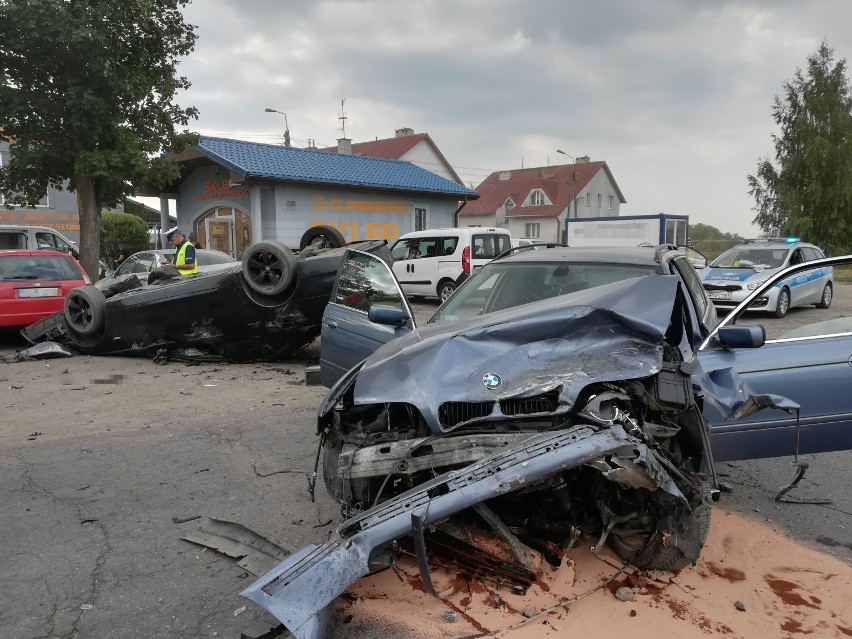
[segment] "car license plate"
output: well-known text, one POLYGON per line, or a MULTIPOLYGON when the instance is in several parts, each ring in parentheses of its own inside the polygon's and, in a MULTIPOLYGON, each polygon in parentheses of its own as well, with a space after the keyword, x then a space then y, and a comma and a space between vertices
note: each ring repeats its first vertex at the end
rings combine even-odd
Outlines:
POLYGON ((40 288, 36 288, 18 289, 18 298, 31 298, 54 297, 59 295, 59 287, 42 287, 40 288))
POLYGON ((731 300, 731 293, 728 291, 708 291, 709 298, 719 300, 731 300))

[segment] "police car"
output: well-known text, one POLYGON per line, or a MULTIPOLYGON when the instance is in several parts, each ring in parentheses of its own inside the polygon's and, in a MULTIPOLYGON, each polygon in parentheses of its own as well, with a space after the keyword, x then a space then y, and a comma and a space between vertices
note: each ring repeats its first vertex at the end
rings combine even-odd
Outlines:
MULTIPOLYGON (((749 294, 779 269, 825 257, 823 253, 817 246, 802 242, 797 237, 779 240, 759 240, 747 241, 725 252, 701 271, 702 283, 710 298, 718 308, 733 308, 749 294)), ((802 272, 778 283, 769 292, 752 303, 749 310, 770 312, 776 318, 784 317, 790 308, 809 305, 825 308, 830 306, 833 294, 833 270, 830 266, 802 272)))

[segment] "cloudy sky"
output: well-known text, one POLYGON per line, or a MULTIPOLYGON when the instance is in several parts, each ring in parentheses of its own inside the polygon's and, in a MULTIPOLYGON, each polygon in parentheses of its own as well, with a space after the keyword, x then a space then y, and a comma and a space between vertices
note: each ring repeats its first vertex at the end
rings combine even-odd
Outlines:
POLYGON ((196 49, 179 68, 194 84, 178 102, 201 110, 193 129, 204 134, 275 143, 282 141, 284 117, 263 111, 267 106, 285 112, 294 146, 306 146, 311 138, 320 146, 333 146, 341 134, 341 99, 345 99, 346 134, 356 142, 391 137, 400 126, 428 132, 467 185, 476 186, 492 171, 568 162, 556 150, 607 162, 627 201, 621 215, 660 213, 689 214, 691 220, 749 236, 757 233, 746 179, 760 156, 771 153, 772 100, 824 38, 835 50, 836 59, 852 57, 852 3, 848 0, 484 0, 197 0, 184 11, 199 36, 196 49))

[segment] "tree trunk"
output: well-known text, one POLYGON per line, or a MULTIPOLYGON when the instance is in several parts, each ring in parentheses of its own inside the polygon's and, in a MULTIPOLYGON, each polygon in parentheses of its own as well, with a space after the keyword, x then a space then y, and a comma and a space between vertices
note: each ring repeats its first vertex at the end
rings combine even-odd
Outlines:
POLYGON ((99 279, 100 270, 99 261, 100 255, 101 209, 97 194, 97 187, 94 179, 87 176, 75 175, 75 182, 80 225, 80 261, 93 283, 99 279))

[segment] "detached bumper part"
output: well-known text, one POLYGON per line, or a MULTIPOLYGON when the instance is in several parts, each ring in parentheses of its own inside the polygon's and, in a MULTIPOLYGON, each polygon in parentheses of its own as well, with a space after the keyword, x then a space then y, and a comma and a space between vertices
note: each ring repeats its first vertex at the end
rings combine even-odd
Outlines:
MULTIPOLYGON (((329 605, 348 587, 369 573, 369 559, 373 550, 393 540, 409 535, 417 528, 440 523, 456 513, 497 496, 512 492, 536 481, 610 455, 647 462, 656 456, 646 447, 618 426, 602 430, 583 425, 556 432, 536 434, 508 449, 462 469, 445 473, 395 498, 382 503, 344 522, 329 541, 320 546, 305 546, 241 593, 276 616, 297 639, 324 639, 331 616, 329 605)), ((671 492, 674 484, 659 464, 652 464, 655 478, 662 479, 667 492, 671 492)), ((685 500, 675 486, 679 498, 685 500)))

